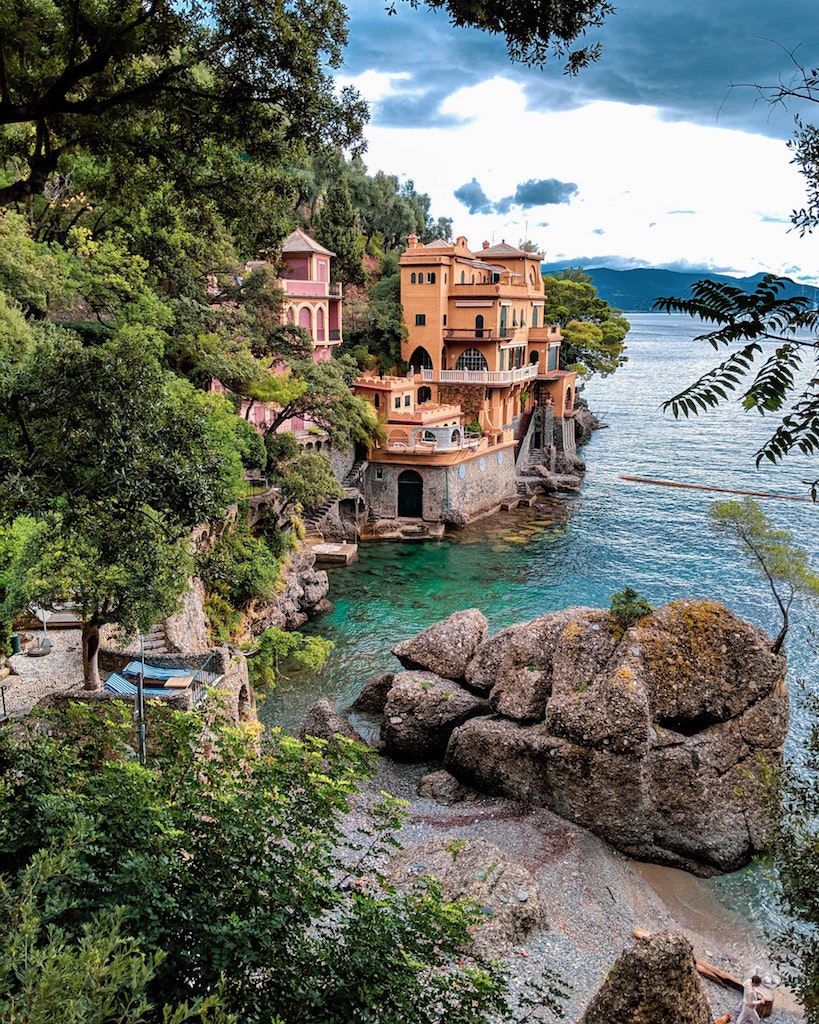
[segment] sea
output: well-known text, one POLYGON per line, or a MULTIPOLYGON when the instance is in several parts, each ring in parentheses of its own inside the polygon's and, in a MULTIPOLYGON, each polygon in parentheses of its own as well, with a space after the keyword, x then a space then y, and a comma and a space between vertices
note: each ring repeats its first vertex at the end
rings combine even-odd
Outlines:
MULTIPOLYGON (((775 637, 781 622, 773 595, 745 553, 733 543, 714 534, 707 518, 712 502, 732 496, 717 489, 760 492, 756 500, 775 525, 789 530, 819 570, 819 508, 810 501, 810 484, 819 474, 819 460, 795 452, 779 464, 756 463, 756 453, 774 428, 774 421, 733 401, 695 417, 677 419, 661 405, 726 356, 696 337, 708 328, 687 317, 650 313, 625 314, 632 327, 627 337, 627 362, 611 376, 588 380, 582 394, 604 425, 579 452, 587 467, 580 494, 544 499, 534 508, 494 514, 439 542, 361 545, 357 563, 329 570, 332 611, 311 622, 304 630, 332 639, 336 645, 324 667, 316 673, 289 671, 263 699, 259 716, 265 724, 296 733, 309 707, 322 695, 344 709, 373 675, 399 668, 389 650, 399 641, 463 608, 477 607, 487 616, 490 633, 547 612, 574 606, 609 607, 611 595, 631 586, 656 606, 681 598, 714 598, 775 637), (692 489, 634 482, 628 476, 715 489, 692 489)), ((816 611, 808 601, 795 601, 786 643, 792 699, 792 724, 785 751, 798 763, 811 726, 802 693, 817 690, 819 658, 811 629, 816 611)), ((721 882, 726 900, 753 903, 762 920, 774 913, 763 879, 749 896, 748 875, 721 882)), ((372 721, 355 722, 364 736, 372 735, 372 721)))

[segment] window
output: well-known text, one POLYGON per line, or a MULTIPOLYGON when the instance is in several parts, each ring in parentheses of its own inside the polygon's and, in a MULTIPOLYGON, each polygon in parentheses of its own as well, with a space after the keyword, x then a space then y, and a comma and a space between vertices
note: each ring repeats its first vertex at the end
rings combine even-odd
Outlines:
POLYGON ((465 271, 462 270, 461 273, 461 284, 464 284, 465 282, 465 271))
POLYGON ((538 307, 533 307, 532 312, 532 327, 535 328, 538 326, 538 307))
POLYGON ((379 410, 380 404, 380 397, 379 393, 376 392, 374 396, 374 407, 379 410))
POLYGON ((518 325, 517 314, 515 310, 513 310, 513 319, 512 323, 513 327, 517 327, 518 325))
POLYGON ((475 277, 474 272, 471 277, 471 283, 474 284, 475 284, 475 277))
POLYGON ((436 274, 433 272, 427 274, 427 284, 434 284, 436 281, 436 274))
POLYGON ((505 350, 501 350, 500 355, 500 371, 505 371, 505 356, 506 354, 505 350))
POLYGON ((410 280, 411 285, 416 283, 416 273, 412 272, 410 280))
POLYGON ((383 479, 383 467, 377 465, 376 470, 376 479, 380 480, 383 479))
POLYGON ((404 406, 408 408, 411 404, 411 397, 409 394, 405 394, 404 397, 404 406))
POLYGON ((475 335, 477 339, 483 338, 484 318, 482 314, 477 314, 475 321, 475 335))
POLYGON ((521 326, 525 326, 525 320, 524 309, 521 309, 520 314, 520 324, 521 326))
POLYGON ((394 405, 395 409, 400 409, 401 407, 401 401, 400 396, 396 396, 394 400, 394 405))
POLYGON ((425 326, 425 314, 416 314, 415 321, 415 326, 425 326))
POLYGON ((443 326, 446 327, 447 325, 447 314, 443 314, 443 326))
POLYGON ((488 367, 487 361, 481 352, 473 348, 469 348, 458 358, 455 369, 460 370, 487 371, 488 367))
POLYGON ((445 284, 448 283, 448 275, 445 271, 444 278, 444 282, 445 284))

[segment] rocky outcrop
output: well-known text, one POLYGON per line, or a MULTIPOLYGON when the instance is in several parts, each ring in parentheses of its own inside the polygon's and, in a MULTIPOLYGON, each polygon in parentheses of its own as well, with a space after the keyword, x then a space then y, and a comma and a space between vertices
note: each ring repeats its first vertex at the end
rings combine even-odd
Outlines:
POLYGON ((349 710, 357 712, 377 714, 383 713, 387 697, 395 678, 395 673, 384 673, 371 680, 362 690, 351 705, 349 710))
POLYGON ((425 875, 431 875, 440 882, 445 900, 471 899, 480 906, 487 920, 473 932, 472 951, 481 958, 495 958, 508 952, 511 945, 521 943, 532 929, 544 923, 539 889, 533 877, 507 853, 486 840, 437 837, 399 853, 391 861, 391 879, 399 890, 409 888, 425 875))
POLYGON ((342 736, 360 743, 364 742, 361 736, 349 722, 339 713, 328 699, 322 698, 313 705, 308 712, 299 734, 299 738, 303 740, 308 736, 322 739, 334 746, 338 746, 338 737, 342 736))
POLYGON ((737 869, 764 846, 764 822, 753 784, 760 762, 780 763, 789 719, 784 656, 772 655, 770 638, 713 601, 678 601, 655 611, 624 632, 606 612, 582 607, 554 613, 506 629, 479 643, 465 666, 462 646, 457 657, 427 656, 427 650, 444 651, 445 641, 431 643, 428 636, 447 636, 445 622, 399 647, 439 666, 437 675, 407 672, 397 675, 386 699, 381 733, 386 751, 404 759, 429 759, 446 747, 444 767, 458 779, 474 788, 539 804, 597 833, 631 856, 706 874, 737 869))
POLYGON ((447 619, 431 627, 412 638, 399 643, 392 652, 406 668, 422 668, 452 680, 463 680, 466 670, 478 646, 487 637, 487 620, 478 609, 469 609, 455 613, 447 619))
POLYGON ((637 939, 632 947, 622 953, 608 973, 601 987, 589 1004, 578 1024, 654 1024, 667 1021, 684 1021, 688 1024, 712 1024, 712 1016, 697 970, 692 946, 684 936, 661 933, 642 939, 637 939))
POLYGON ((487 702, 451 680, 426 671, 409 671, 396 674, 385 704, 381 730, 381 740, 385 751, 397 759, 415 761, 443 756, 453 730, 471 718, 489 711, 487 702))
POLYGON ((576 397, 574 415, 575 442, 579 447, 589 441, 594 430, 598 429, 603 425, 599 419, 591 412, 585 399, 576 397))
POLYGON ((283 588, 273 601, 257 607, 247 616, 250 633, 258 635, 272 626, 287 630, 298 630, 309 618, 324 609, 329 583, 326 571, 315 569, 315 555, 306 547, 292 553, 282 571, 283 588))
POLYGON ((453 776, 444 770, 440 770, 426 775, 419 780, 416 792, 419 797, 431 799, 444 806, 451 806, 464 800, 467 794, 467 789, 453 776))

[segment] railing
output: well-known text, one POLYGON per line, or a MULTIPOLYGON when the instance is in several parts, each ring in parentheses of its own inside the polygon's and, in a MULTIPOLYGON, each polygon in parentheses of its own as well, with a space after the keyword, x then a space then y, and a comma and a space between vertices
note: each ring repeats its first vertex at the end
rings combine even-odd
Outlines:
POLYGON ((328 290, 328 294, 331 296, 337 297, 341 295, 341 282, 334 282, 329 284, 328 290))
POLYGON ((341 341, 341 329, 330 329, 328 333, 330 342, 337 342, 341 341))
MULTIPOLYGON (((528 364, 521 367, 505 371, 449 370, 441 370, 438 377, 438 382, 442 384, 451 383, 470 383, 501 386, 532 379, 538 375, 538 364, 528 364)), ((423 381, 431 381, 435 379, 433 370, 423 369, 422 374, 423 381)))
POLYGON ((212 653, 203 664, 194 676, 188 688, 192 695, 192 702, 194 706, 206 695, 208 688, 215 687, 218 682, 224 676, 215 667, 211 667, 211 663, 215 661, 216 657, 216 653, 212 653))
POLYGON ((247 498, 259 496, 267 492, 270 488, 270 484, 268 478, 245 478, 242 483, 242 487, 239 496, 243 498, 247 498))

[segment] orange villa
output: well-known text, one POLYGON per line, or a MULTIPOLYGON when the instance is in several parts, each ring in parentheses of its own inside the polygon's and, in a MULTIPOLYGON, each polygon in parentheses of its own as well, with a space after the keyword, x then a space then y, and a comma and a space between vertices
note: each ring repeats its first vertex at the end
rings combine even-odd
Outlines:
POLYGON ((516 499, 516 476, 533 464, 550 463, 556 453, 575 453, 573 417, 576 373, 558 369, 561 334, 556 326, 543 323, 545 296, 539 256, 503 243, 473 253, 462 236, 453 244, 440 239, 424 246, 412 235, 401 259, 401 298, 407 337, 402 344, 402 356, 410 368, 406 377, 359 377, 354 391, 375 405, 383 424, 385 440, 370 449, 359 477, 359 492, 369 510, 369 523, 361 527, 362 538, 382 532, 376 524, 399 520, 404 533, 438 535, 447 523, 472 519, 516 499))

